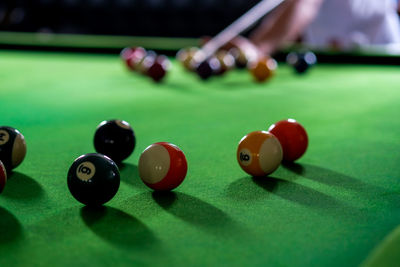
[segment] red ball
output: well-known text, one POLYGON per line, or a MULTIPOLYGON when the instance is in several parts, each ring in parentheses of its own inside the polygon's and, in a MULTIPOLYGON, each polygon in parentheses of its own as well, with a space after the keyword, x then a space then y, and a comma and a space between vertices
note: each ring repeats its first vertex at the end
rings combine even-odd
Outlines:
POLYGON ((124 48, 120 53, 120 56, 122 60, 126 61, 131 55, 135 50, 137 48, 133 47, 128 47, 124 48))
POLYGON ((145 184, 152 189, 158 191, 169 191, 179 186, 183 181, 187 172, 187 162, 184 153, 175 145, 165 142, 161 142, 150 145, 143 151, 140 157, 138 167, 140 177, 145 184))
POLYGON ((152 65, 148 68, 147 73, 148 76, 152 78, 155 82, 160 82, 165 76, 170 66, 170 62, 168 58, 166 56, 160 55, 159 57, 158 55, 152 65))
POLYGON ((7 180, 7 175, 6 170, 2 162, 0 160, 0 193, 2 192, 6 184, 7 180))
POLYGON ((132 70, 132 67, 130 63, 130 60, 132 56, 135 52, 136 48, 134 47, 126 47, 120 52, 120 56, 121 58, 125 63, 128 68, 128 69, 132 70))
POLYGON ((134 71, 136 70, 137 66, 137 65, 146 55, 146 51, 144 48, 140 47, 133 47, 131 48, 126 48, 120 53, 121 57, 125 62, 125 63, 129 70, 134 71))
POLYGON ((303 126, 294 119, 288 119, 279 121, 269 127, 268 131, 277 137, 281 144, 283 152, 283 161, 294 161, 300 158, 305 152, 308 146, 308 138, 307 133, 303 126))

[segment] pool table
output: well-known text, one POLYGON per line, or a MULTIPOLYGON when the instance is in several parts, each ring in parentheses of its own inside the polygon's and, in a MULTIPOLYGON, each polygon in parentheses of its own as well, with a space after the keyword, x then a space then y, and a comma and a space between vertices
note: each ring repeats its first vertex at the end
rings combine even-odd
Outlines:
POLYGON ((235 70, 222 77, 215 77, 205 81, 186 71, 172 58, 172 68, 163 83, 155 83, 148 78, 128 71, 117 54, 101 54, 0 50, 0 92, 1 124, 20 129, 27 142, 27 154, 24 162, 11 173, 5 188, 0 195, 0 266, 361 266, 397 266, 400 262, 400 71, 399 66, 339 64, 318 64, 306 75, 296 75, 293 70, 281 62, 275 76, 267 83, 256 83, 247 70, 235 70), (93 139, 96 127, 101 121, 115 118, 128 121, 136 132, 137 144, 133 154, 120 165, 121 183, 117 195, 101 209, 86 208, 71 196, 67 187, 67 172, 74 159, 85 153, 94 152, 93 139), (242 171, 236 160, 236 151, 239 140, 248 132, 267 129, 273 123, 284 118, 294 118, 306 128, 309 138, 309 146, 304 156, 292 164, 282 164, 269 178, 253 178, 242 171), (173 142, 184 151, 188 162, 188 173, 183 183, 170 193, 162 194, 155 193, 143 184, 138 175, 138 160, 142 151, 150 144, 161 141, 173 142))

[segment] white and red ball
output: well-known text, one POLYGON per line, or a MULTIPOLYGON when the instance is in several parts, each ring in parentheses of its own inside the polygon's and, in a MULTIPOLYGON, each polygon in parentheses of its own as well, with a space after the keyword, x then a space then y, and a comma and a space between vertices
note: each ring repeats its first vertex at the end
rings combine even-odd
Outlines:
POLYGON ((0 160, 0 193, 2 192, 6 184, 7 180, 7 175, 6 170, 2 162, 0 160))
POLYGON ((138 168, 140 177, 145 184, 152 189, 158 191, 169 191, 179 186, 185 178, 187 171, 187 161, 185 156, 181 149, 179 149, 176 145, 166 142, 159 142, 151 145, 143 151, 139 159, 138 168))

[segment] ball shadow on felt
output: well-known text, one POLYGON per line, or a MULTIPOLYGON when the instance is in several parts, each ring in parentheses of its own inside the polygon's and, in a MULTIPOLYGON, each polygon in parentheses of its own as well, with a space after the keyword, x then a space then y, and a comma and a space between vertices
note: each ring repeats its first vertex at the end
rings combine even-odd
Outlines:
POLYGON ((279 185, 279 181, 275 179, 270 179, 269 177, 257 178, 246 176, 238 179, 229 184, 226 191, 226 195, 231 199, 242 201, 251 201, 263 199, 271 197, 271 196, 268 192, 272 193, 277 189, 279 185))
POLYGON ((21 238, 23 233, 21 224, 15 216, 7 210, 1 207, 0 208, 0 245, 5 244, 7 244, 15 241, 21 238))
POLYGON ((266 200, 268 201, 274 197, 278 197, 292 203, 315 209, 322 213, 336 216, 355 217, 364 218, 365 216, 362 211, 346 203, 343 199, 333 196, 309 186, 306 186, 300 183, 275 177, 270 176, 266 177, 243 177, 232 182, 227 189, 227 196, 238 201, 249 201, 266 200))
POLYGON ((31 177, 21 173, 17 172, 11 172, 8 180, 3 192, 2 191, 2 196, 13 199, 24 200, 32 200, 39 199, 43 197, 45 193, 41 185, 31 177))
POLYGON ((310 164, 288 163, 282 165, 284 168, 304 178, 323 184, 334 187, 347 189, 353 191, 359 195, 365 197, 369 199, 374 195, 380 195, 391 194, 388 190, 376 185, 371 184, 364 181, 339 172, 322 167, 310 164))
POLYGON ((274 177, 268 177, 268 179, 262 178, 252 178, 252 181, 258 186, 269 192, 274 194, 279 197, 298 204, 327 211, 334 208, 341 209, 345 209, 349 207, 339 200, 332 196, 328 195, 313 188, 297 183, 274 177), (273 190, 271 190, 271 183, 276 183, 273 190), (268 181, 273 180, 274 182, 268 181))
POLYGON ((81 216, 85 224, 99 237, 117 247, 128 248, 146 249, 157 245, 158 241, 156 237, 150 229, 138 219, 123 211, 110 207, 103 206, 97 207, 90 207, 86 206, 80 209, 81 216))
POLYGON ((200 199, 181 192, 169 192, 153 192, 152 195, 153 198, 159 206, 176 217, 190 224, 197 226, 206 231, 215 234, 233 233, 240 232, 246 232, 222 210, 200 199))

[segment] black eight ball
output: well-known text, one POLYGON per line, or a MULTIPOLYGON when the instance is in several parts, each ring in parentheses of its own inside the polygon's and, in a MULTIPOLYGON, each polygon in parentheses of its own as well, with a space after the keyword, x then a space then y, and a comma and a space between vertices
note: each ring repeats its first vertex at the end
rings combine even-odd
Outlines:
POLYGON ((90 153, 81 156, 76 159, 71 166, 68 172, 67 181, 68 187, 73 197, 80 202, 89 206, 100 206, 112 199, 117 192, 120 184, 120 174, 117 165, 109 158, 101 154, 94 153, 90 153))
POLYGON ((104 121, 99 124, 96 130, 94 138, 94 146, 96 151, 109 157, 116 162, 119 163, 131 155, 135 147, 136 143, 136 139, 133 131, 130 125, 126 121, 120 120, 110 120, 108 121, 104 121))

